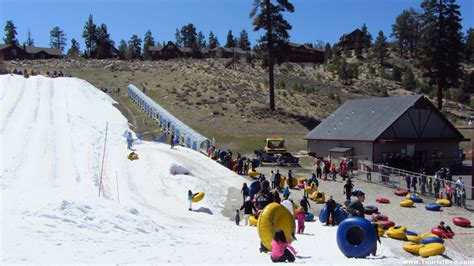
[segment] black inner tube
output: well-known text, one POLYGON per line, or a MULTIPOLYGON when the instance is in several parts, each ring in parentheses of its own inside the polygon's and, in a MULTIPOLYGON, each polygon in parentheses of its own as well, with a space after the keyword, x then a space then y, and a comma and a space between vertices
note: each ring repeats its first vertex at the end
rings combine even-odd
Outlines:
POLYGON ((354 226, 347 230, 346 237, 346 238, 350 245, 356 246, 360 245, 363 241, 365 236, 364 233, 360 227, 354 226))

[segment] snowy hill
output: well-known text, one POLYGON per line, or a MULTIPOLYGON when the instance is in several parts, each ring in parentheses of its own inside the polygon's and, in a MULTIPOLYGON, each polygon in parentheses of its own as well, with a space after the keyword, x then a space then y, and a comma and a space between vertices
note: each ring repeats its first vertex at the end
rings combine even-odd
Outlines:
MULTIPOLYGON (((115 107, 111 98, 85 81, 73 78, 52 79, 39 76, 26 79, 20 76, 2 75, 0 79, 1 107, 0 133, 1 141, 1 156, 0 190, 2 195, 1 230, 1 263, 248 263, 270 263, 269 255, 258 253, 259 242, 255 227, 238 227, 221 214, 229 188, 239 188, 246 180, 194 151, 179 147, 172 149, 166 144, 145 143, 135 146, 141 159, 129 162, 123 132, 128 129, 128 122, 115 107), (206 192, 204 200, 194 205, 194 212, 187 211, 187 189, 206 192), (99 179, 104 148, 105 128, 108 122, 108 127, 103 176, 103 195, 98 196, 99 179), (172 174, 171 168, 177 165, 187 169, 192 175, 172 174)), ((404 259, 392 253, 393 249, 401 250, 401 243, 387 238, 379 249, 381 256, 365 260, 346 259, 337 248, 335 236, 336 228, 323 228, 318 222, 307 224, 307 235, 301 235, 294 245, 299 252, 296 262, 319 263, 399 263, 404 259)))

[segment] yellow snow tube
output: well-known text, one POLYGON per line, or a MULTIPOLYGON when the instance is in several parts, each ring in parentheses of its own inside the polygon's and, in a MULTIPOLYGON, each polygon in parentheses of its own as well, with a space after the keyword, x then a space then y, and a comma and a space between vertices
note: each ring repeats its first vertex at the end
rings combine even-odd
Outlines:
POLYGON ((405 207, 412 207, 414 203, 413 201, 408 199, 409 200, 405 200, 400 202, 400 206, 405 207))
POLYGON ((400 230, 404 232, 408 231, 407 230, 406 227, 402 226, 393 226, 388 229, 396 230, 400 230))
POLYGON ((286 178, 287 184, 290 188, 296 187, 298 183, 298 180, 294 177, 292 178, 292 182, 290 185, 289 178, 286 178))
POLYGON ((439 236, 435 234, 431 233, 428 233, 421 235, 421 239, 429 238, 430 237, 434 237, 439 238, 439 236))
POLYGON ((451 206, 451 202, 447 199, 439 199, 435 201, 437 202, 436 203, 442 206, 443 207, 449 207, 451 206))
POLYGON ((372 224, 376 224, 377 226, 377 232, 379 237, 381 237, 385 234, 385 230, 383 229, 383 225, 379 222, 372 222, 372 224))
POLYGON ((192 198, 192 202, 198 202, 202 200, 204 198, 205 194, 204 192, 199 192, 195 194, 194 195, 192 198))
POLYGON ((292 214, 283 206, 277 203, 271 203, 265 207, 259 216, 257 227, 259 237, 262 243, 267 249, 271 251, 272 249, 271 243, 274 236, 275 231, 279 230, 283 230, 285 234, 287 241, 292 242, 292 236, 295 232, 296 227, 294 218, 292 214))
POLYGON ((251 177, 256 177, 260 174, 255 168, 255 171, 251 171, 253 170, 251 169, 248 170, 248 175, 251 177))
POLYGON ((132 154, 134 153, 130 153, 127 157, 128 159, 132 161, 135 160, 139 159, 138 154, 136 153, 132 154))
POLYGON ((419 255, 419 249, 425 245, 421 244, 408 243, 406 244, 405 244, 401 247, 407 252, 415 255, 419 255))
POLYGON ((411 199, 409 198, 413 195, 417 197, 419 197, 421 196, 417 193, 409 193, 405 196, 406 198, 407 199, 411 199))
POLYGON ((317 202, 318 203, 324 203, 325 201, 325 196, 323 192, 316 191, 311 194, 313 200, 317 202))
POLYGON ((282 176, 281 175, 280 184, 279 185, 282 190, 285 186, 285 183, 286 177, 282 176))
POLYGON ((407 240, 407 238, 405 232, 405 231, 399 229, 395 229, 393 226, 386 231, 386 235, 391 238, 399 240, 407 240))
POLYGON ((420 243, 420 242, 422 238, 421 236, 415 235, 406 235, 408 241, 415 243, 420 243))
POLYGON ((256 228, 258 221, 258 219, 253 215, 252 214, 249 218, 249 223, 251 226, 255 226, 256 228))
POLYGON ((445 252, 445 247, 443 244, 439 243, 431 243, 429 244, 423 245, 419 250, 419 255, 423 257, 427 257, 439 255, 445 252))
POLYGON ((312 188, 311 186, 305 186, 305 188, 304 188, 306 192, 310 195, 312 195, 315 191, 316 193, 316 187, 312 188))

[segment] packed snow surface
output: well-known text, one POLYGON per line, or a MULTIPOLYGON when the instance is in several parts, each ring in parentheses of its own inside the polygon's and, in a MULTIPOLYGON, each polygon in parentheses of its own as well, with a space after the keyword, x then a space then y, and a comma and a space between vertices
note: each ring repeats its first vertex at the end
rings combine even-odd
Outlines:
MULTIPOLYGON (((1 227, 1 263, 220 263, 239 263, 251 264, 271 262, 268 254, 258 253, 259 243, 256 228, 237 226, 221 213, 229 188, 240 188, 244 179, 195 151, 180 147, 171 150, 169 145, 145 142, 135 146, 140 158, 134 161, 127 160, 128 152, 123 134, 129 128, 126 118, 113 106, 114 102, 110 97, 87 82, 76 78, 47 78, 40 76, 27 78, 3 74, 0 78, 1 108, 0 132, 1 142, 1 162, 0 185, 2 208, 0 219, 1 227), (203 200, 193 206, 194 211, 188 211, 187 194, 188 188, 194 192, 203 191, 207 194, 203 200), (103 189, 99 198, 99 185, 103 159, 103 189), (107 141, 105 141, 107 123, 107 141)), ((297 263, 347 264, 400 263, 411 255, 394 255, 393 250, 400 250, 402 242, 384 238, 376 256, 365 259, 348 259, 338 250, 336 242, 336 228, 323 227, 319 222, 306 223, 306 235, 299 235, 294 247, 298 252, 297 263)))

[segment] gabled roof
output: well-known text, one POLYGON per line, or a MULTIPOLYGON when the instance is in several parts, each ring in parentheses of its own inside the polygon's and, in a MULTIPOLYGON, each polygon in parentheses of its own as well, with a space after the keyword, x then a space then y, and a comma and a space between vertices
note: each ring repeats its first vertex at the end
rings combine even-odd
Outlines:
POLYGON ((58 56, 62 56, 62 52, 58 49, 54 48, 47 48, 41 47, 27 46, 26 48, 25 46, 25 51, 29 54, 36 54, 43 51, 44 52, 50 55, 58 56))
POLYGON ((0 44, 0 50, 3 50, 8 48, 12 46, 14 46, 22 50, 23 50, 21 47, 15 44, 16 45, 6 44, 0 44))
POLYGON ((347 101, 328 117, 306 135, 303 139, 339 140, 375 141, 381 134, 412 106, 418 101, 425 97, 422 95, 414 95, 410 96, 400 96, 379 98, 375 98, 352 100, 347 101))

